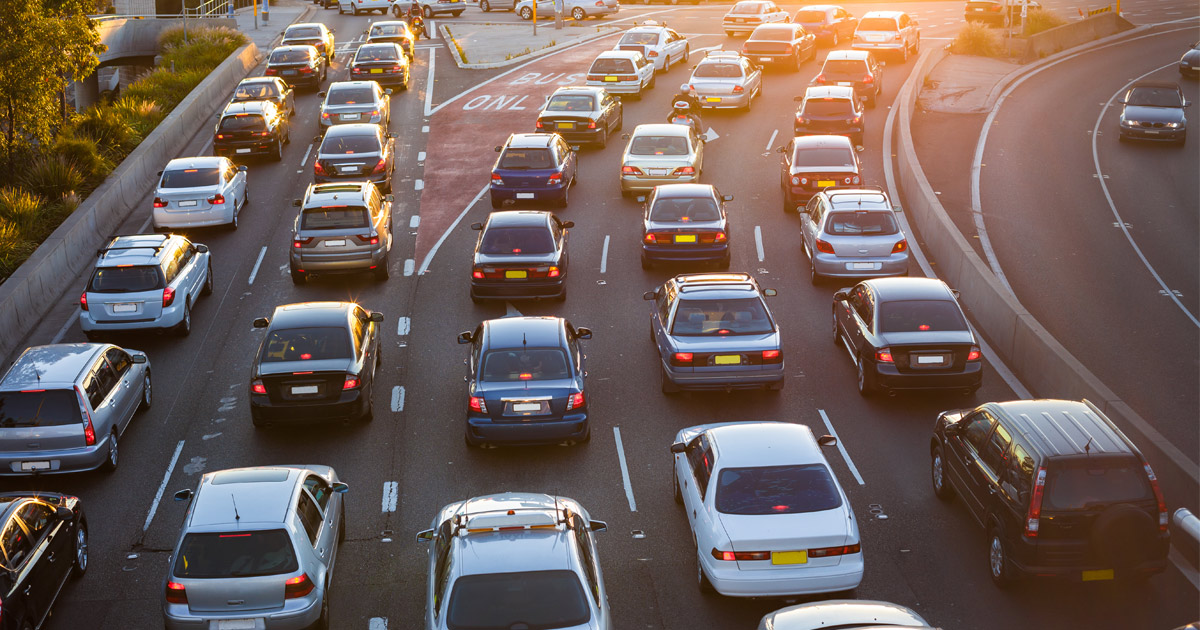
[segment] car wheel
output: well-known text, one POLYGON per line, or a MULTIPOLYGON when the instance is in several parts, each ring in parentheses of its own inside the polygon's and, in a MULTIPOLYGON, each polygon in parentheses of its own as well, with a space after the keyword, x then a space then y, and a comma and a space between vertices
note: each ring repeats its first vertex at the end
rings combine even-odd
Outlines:
POLYGON ((798 72, 800 69, 802 61, 798 52, 793 58, 792 69, 793 72, 798 72))
POLYGON ((584 10, 580 7, 575 7, 572 12, 572 16, 574 20, 578 21, 582 21, 586 18, 586 14, 584 10))
POLYGON ((1008 14, 1002 17, 1002 26, 1007 29, 1007 28, 1011 28, 1012 24, 1012 18, 1011 14, 1008 14))
POLYGON ((315 630, 328 630, 330 626, 330 592, 327 584, 322 596, 322 600, 320 610, 320 618, 311 626, 315 630))
POLYGON ((98 342, 102 337, 98 332, 92 331, 86 331, 84 332, 86 339, 90 342, 98 342))
POLYGON ((681 390, 676 384, 671 381, 665 369, 660 366, 661 392, 668 395, 677 393, 681 390))
POLYGON ((909 53, 909 49, 907 45, 903 45, 900 51, 901 63, 906 63, 908 59, 909 53))
POLYGON ((857 365, 857 387, 858 391, 862 397, 867 397, 874 393, 875 388, 873 374, 867 370, 865 357, 860 356, 857 365))
POLYGON ((142 412, 151 408, 152 404, 153 396, 151 375, 151 371, 147 369, 144 374, 143 393, 142 399, 139 405, 138 411, 142 412))
POLYGON ((206 279, 202 289, 202 295, 211 295, 214 288, 214 279, 212 267, 211 268, 211 262, 207 265, 206 279))
POLYGON ((877 94, 871 94, 866 100, 866 104, 868 108, 874 108, 876 104, 877 98, 877 94))
POLYGON ((365 410, 359 418, 359 422, 368 423, 372 421, 374 416, 373 407, 374 407, 373 400, 373 390, 369 394, 367 405, 365 410))
POLYGON ((423 17, 429 19, 433 17, 433 9, 429 6, 425 6, 422 11, 423 17))
POLYGON ((817 286, 821 283, 822 279, 821 275, 817 272, 815 267, 815 263, 812 259, 811 252, 809 252, 810 272, 810 284, 813 286, 817 286))
POLYGON ((684 54, 682 60, 685 64, 689 61, 690 57, 690 44, 685 47, 684 54))
POLYGON ((227 228, 231 231, 236 231, 238 227, 238 217, 240 209, 235 206, 230 222, 227 224, 227 228))
POLYGON ((179 336, 185 337, 189 335, 191 330, 191 321, 190 304, 187 303, 185 295, 184 313, 183 318, 177 328, 176 331, 179 336))
POLYGON ((102 467, 105 472, 111 472, 117 469, 119 462, 119 448, 117 432, 114 430, 111 434, 108 454, 102 467))
POLYGON ((393 16, 398 18, 401 17, 401 10, 394 3, 392 6, 392 10, 393 16))
POLYGON ((623 127, 623 111, 618 114, 617 124, 613 131, 621 131, 623 127))
POLYGON ((680 486, 678 482, 678 478, 673 468, 672 473, 672 481, 674 501, 678 504, 683 506, 684 502, 680 486))
POLYGON ((646 87, 648 88, 646 89, 652 89, 655 87, 656 83, 656 74, 652 74, 650 80, 646 87))
POLYGON ((557 296, 553 299, 558 302, 565 302, 567 298, 567 287, 564 285, 561 292, 557 296))
POLYGON ((734 35, 735 34, 731 31, 727 30, 725 32, 728 37, 733 37, 734 35))
POLYGON ((283 143, 282 139, 278 139, 275 146, 272 151, 271 156, 274 161, 281 161, 282 157, 282 147, 283 143))
POLYGON ((705 595, 711 595, 716 593, 715 589, 703 571, 702 562, 699 557, 699 551, 697 550, 696 554, 698 587, 701 593, 705 595))
POLYGON ((602 129, 598 135, 598 139, 595 144, 597 148, 602 149, 606 148, 607 144, 607 130, 602 129))
POLYGON ((352 5, 352 14, 355 16, 359 15, 359 9, 357 5, 352 5))
POLYGON ((1000 529, 993 525, 988 532, 988 547, 989 573, 994 584, 1001 588, 1008 588, 1017 578, 1009 556, 1009 549, 1000 529))
POLYGON ((390 255, 385 255, 380 264, 373 270, 373 274, 376 280, 382 282, 388 280, 390 276, 390 271, 389 267, 390 259, 390 255))
POLYGON ((491 8, 490 3, 486 0, 480 0, 480 7, 483 12, 490 12, 491 8))
POLYGON ((88 567, 88 537, 86 521, 81 520, 78 526, 75 538, 74 553, 74 565, 72 571, 72 577, 76 579, 83 577, 88 567))
POLYGON ((836 29, 835 31, 834 29, 831 46, 836 47, 839 43, 839 34, 836 29))
POLYGON ((914 42, 912 49, 912 53, 914 56, 918 54, 920 50, 920 40, 919 35, 914 42))
POLYGON ((252 412, 251 414, 252 418, 252 422, 253 426, 257 429, 261 429, 270 426, 270 423, 262 419, 256 414, 252 412))
POLYGON ((525 20, 532 20, 532 10, 528 7, 523 7, 520 12, 520 17, 525 20))
POLYGON ((297 271, 293 269, 290 273, 293 284, 298 286, 303 285, 307 283, 307 274, 302 272, 297 271))
POLYGON ((955 495, 954 489, 947 483, 945 463, 942 447, 938 446, 933 449, 931 456, 931 480, 935 496, 942 501, 950 501, 955 495))
POLYGON ((340 1, 338 4, 338 14, 340 15, 344 14, 344 12, 341 6, 340 1))
POLYGON ((841 337, 837 321, 836 307, 835 307, 831 318, 832 324, 832 340, 835 347, 839 345, 841 341, 841 337))
POLYGON ((661 71, 657 71, 660 72, 665 73, 669 71, 672 63, 670 56, 668 54, 664 61, 664 65, 661 71))

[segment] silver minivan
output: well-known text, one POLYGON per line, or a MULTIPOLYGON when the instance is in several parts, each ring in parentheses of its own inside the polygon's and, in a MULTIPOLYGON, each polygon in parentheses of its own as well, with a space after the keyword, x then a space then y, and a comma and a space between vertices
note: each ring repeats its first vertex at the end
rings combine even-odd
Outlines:
POLYGON ((0 380, 0 476, 64 473, 97 469, 115 470, 119 460, 118 441, 139 409, 149 408, 152 400, 150 363, 144 353, 107 344, 87 343, 71 343, 32 347, 25 350, 0 380))

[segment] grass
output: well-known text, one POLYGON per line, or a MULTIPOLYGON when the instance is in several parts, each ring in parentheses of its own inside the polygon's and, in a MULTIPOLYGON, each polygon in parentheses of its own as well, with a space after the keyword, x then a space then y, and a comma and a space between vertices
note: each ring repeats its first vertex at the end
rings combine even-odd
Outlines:
POLYGON ((949 47, 952 54, 985 56, 999 56, 1003 50, 997 30, 978 22, 970 22, 961 29, 949 47))
POLYGON ((47 155, 35 159, 19 179, 24 190, 48 200, 56 200, 83 190, 87 178, 79 167, 57 155, 47 155))
POLYGON ((1028 12, 1025 22, 1025 35, 1031 35, 1060 26, 1065 25, 1066 21, 1055 13, 1042 9, 1032 9, 1028 12))

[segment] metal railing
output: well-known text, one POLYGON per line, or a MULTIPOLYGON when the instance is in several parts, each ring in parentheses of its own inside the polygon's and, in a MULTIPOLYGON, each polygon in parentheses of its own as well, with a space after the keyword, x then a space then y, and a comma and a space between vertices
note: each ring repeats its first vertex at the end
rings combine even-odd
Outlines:
POLYGON ((203 0, 205 1, 194 7, 184 7, 184 12, 189 18, 196 17, 223 17, 232 15, 235 10, 254 6, 256 0, 203 0))

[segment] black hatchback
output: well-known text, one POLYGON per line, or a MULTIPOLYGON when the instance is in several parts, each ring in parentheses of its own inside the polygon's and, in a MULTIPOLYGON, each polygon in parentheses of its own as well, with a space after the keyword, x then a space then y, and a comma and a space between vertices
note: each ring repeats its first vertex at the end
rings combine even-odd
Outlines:
POLYGON ((265 72, 265 76, 279 77, 286 81, 289 85, 317 89, 325 79, 328 71, 326 60, 314 46, 305 45, 297 46, 281 46, 273 49, 268 58, 265 72))
POLYGON ((566 280, 569 266, 568 245, 569 228, 574 226, 573 222, 560 220, 553 213, 545 211, 499 211, 490 213, 485 223, 473 223, 471 228, 480 232, 474 251, 470 296, 475 303, 485 299, 553 298, 562 301, 566 299, 566 280))
POLYGON ((365 123, 332 126, 322 137, 313 138, 319 147, 313 163, 315 183, 338 181, 372 181, 385 193, 391 192, 394 169, 394 137, 392 133, 384 133, 379 125, 365 123))
POLYGON ((81 500, 73 496, 41 491, 37 492, 0 492, 0 544, 3 548, 3 566, 0 572, 0 591, 3 595, 3 613, 0 617, 0 630, 14 630, 41 627, 50 615, 52 607, 68 579, 82 577, 88 566, 88 532, 81 500))
POLYGON ((222 113, 214 131, 213 150, 216 155, 234 157, 257 155, 267 155, 275 160, 281 160, 283 145, 290 142, 290 123, 285 113, 270 101, 244 101, 229 103, 222 113))
POLYGON ((656 262, 711 263, 722 269, 728 269, 730 265, 729 232, 725 203, 733 200, 733 195, 721 195, 715 186, 707 184, 669 184, 656 187, 648 198, 639 196, 638 200, 645 203, 643 219, 641 263, 643 269, 650 269, 656 262))
POLYGON ((805 94, 794 98, 799 104, 795 115, 794 128, 794 136, 817 135, 841 135, 849 137, 855 145, 862 146, 864 137, 865 121, 864 110, 853 86, 813 86, 807 88, 805 94))

